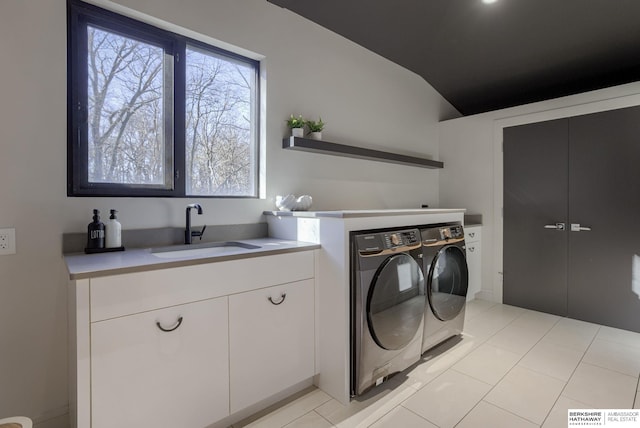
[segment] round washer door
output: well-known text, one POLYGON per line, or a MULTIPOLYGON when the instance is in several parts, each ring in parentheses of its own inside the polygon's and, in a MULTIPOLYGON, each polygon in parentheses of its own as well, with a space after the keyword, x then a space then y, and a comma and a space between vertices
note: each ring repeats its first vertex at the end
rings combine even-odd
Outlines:
POLYGON ((444 246, 436 255, 431 265, 428 277, 428 283, 429 301, 432 311, 437 318, 443 321, 447 321, 453 319, 461 312, 465 305, 468 286, 468 270, 464 251, 460 248, 456 246, 444 246))
POLYGON ((412 256, 402 253, 390 257, 381 264, 373 278, 367 298, 366 310, 369 330, 372 337, 379 346, 388 350, 395 350, 402 349, 413 340, 418 330, 422 326, 424 313, 426 307, 425 282, 421 267, 412 256))

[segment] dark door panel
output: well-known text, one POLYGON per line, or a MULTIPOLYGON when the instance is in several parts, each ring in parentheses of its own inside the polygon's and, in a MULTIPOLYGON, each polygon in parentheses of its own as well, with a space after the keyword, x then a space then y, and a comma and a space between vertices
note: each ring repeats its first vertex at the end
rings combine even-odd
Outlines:
POLYGON ((590 231, 569 232, 568 287, 568 313, 570 317, 640 332, 640 238, 640 107, 635 107, 570 118, 569 125, 570 162, 569 167, 569 221, 591 229, 590 231))
POLYGON ((568 121, 563 119, 508 128, 504 129, 504 214, 503 299, 504 303, 563 316, 567 315, 567 231, 549 229, 544 226, 565 223, 568 216, 567 199, 568 179, 567 175, 568 155, 568 121))

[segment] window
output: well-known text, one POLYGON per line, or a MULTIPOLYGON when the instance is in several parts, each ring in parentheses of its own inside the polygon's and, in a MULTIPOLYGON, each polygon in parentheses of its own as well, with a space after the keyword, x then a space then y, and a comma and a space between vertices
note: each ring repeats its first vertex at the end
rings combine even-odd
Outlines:
POLYGON ((259 65, 257 61, 149 25, 75 0, 70 0, 68 15, 68 195, 75 196, 257 197, 259 192, 258 95, 259 65))

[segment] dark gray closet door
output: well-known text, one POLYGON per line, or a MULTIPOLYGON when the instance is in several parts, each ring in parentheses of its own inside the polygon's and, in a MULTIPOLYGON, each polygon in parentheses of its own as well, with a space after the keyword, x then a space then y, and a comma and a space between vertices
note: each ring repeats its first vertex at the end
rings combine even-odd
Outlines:
POLYGON ((634 107, 571 118, 569 122, 570 162, 569 202, 570 210, 569 222, 592 229, 588 231, 569 232, 569 250, 568 313, 570 317, 640 332, 640 112, 640 108, 634 107))
POLYGON ((567 208, 568 120, 562 119, 504 129, 504 212, 503 299, 504 303, 563 316, 567 314, 567 231, 548 228, 567 221, 567 208))

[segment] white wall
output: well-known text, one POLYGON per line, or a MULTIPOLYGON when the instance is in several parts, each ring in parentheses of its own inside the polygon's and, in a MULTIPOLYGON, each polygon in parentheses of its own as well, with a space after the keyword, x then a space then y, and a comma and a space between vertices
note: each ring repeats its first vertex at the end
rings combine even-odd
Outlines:
POLYGON ((446 165, 440 176, 440 202, 442 206, 458 206, 466 208, 472 213, 479 213, 483 215, 482 250, 482 291, 477 297, 498 301, 502 301, 502 213, 503 172, 502 143, 503 128, 517 125, 585 114, 625 107, 640 105, 640 82, 629 84, 546 101, 465 117, 442 122, 440 126, 440 156, 446 165))
MULTIPOLYGON (((308 193, 314 197, 314 209, 404 208, 419 207, 421 203, 438 206, 438 171, 282 150, 281 140, 286 131, 284 121, 291 113, 323 118, 327 125, 324 135, 327 140, 438 159, 437 121, 458 115, 455 110, 418 76, 286 10, 262 0, 118 0, 134 16, 147 15, 242 48, 264 57, 263 65, 266 82, 266 200, 202 199, 205 215, 197 217, 198 224, 237 224, 263 221, 261 211, 272 208, 275 194, 308 193)), ((182 226, 186 200, 150 198, 66 198, 66 0, 1 0, 0 5, 0 196, 0 227, 16 227, 18 254, 0 257, 0 417, 23 414, 45 422, 39 426, 64 427, 67 407, 66 275, 61 253, 61 233, 85 231, 92 209, 118 208, 123 228, 182 226)))

